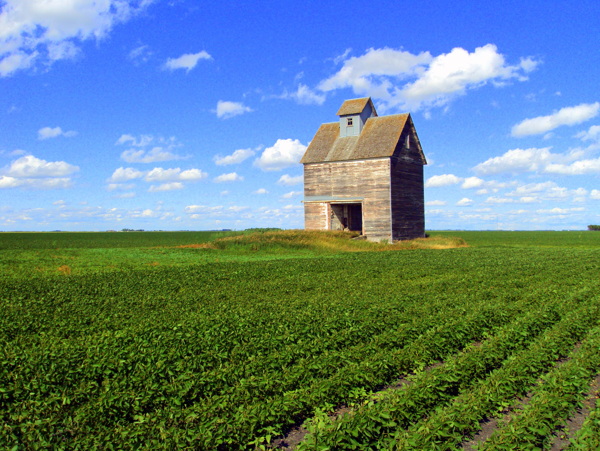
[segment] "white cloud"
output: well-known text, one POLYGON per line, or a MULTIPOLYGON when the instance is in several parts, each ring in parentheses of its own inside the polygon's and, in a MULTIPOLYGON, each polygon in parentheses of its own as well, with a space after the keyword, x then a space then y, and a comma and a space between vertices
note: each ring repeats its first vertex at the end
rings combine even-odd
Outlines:
POLYGON ((125 182, 136 179, 144 177, 144 172, 137 170, 133 168, 126 168, 120 167, 116 169, 108 180, 109 182, 114 183, 118 183, 125 182))
POLYGON ((595 125, 590 127, 588 131, 583 131, 575 135, 575 137, 579 138, 584 141, 599 141, 600 143, 600 125, 595 125))
POLYGON ((409 75, 413 75, 422 70, 425 65, 431 62, 432 58, 429 52, 423 52, 417 55, 405 51, 388 48, 377 49, 371 48, 364 55, 357 57, 351 57, 345 60, 341 69, 334 75, 319 84, 318 89, 325 92, 343 88, 351 87, 356 94, 368 94, 378 98, 389 97, 389 91, 392 85, 389 77, 396 78, 404 78, 409 75))
POLYGON ((198 169, 191 169, 182 171, 180 168, 175 168, 165 169, 160 167, 156 167, 146 173, 145 178, 146 182, 166 182, 189 181, 198 181, 208 177, 208 174, 198 169))
POLYGON ((123 151, 120 156, 122 160, 128 163, 153 163, 166 161, 179 160, 189 158, 186 156, 181 156, 174 152, 174 149, 182 146, 175 137, 164 138, 151 135, 141 135, 137 138, 129 134, 124 134, 114 143, 117 145, 127 144, 134 147, 134 148, 123 151))
POLYGON ((326 96, 322 94, 319 94, 307 86, 301 83, 295 92, 290 93, 286 91, 283 95, 279 96, 280 98, 287 99, 291 99, 302 105, 321 105, 326 101, 326 96))
POLYGON ((65 132, 59 127, 52 128, 50 127, 44 127, 38 130, 38 139, 41 140, 62 136, 67 137, 72 137, 77 135, 77 132, 73 131, 69 131, 65 132))
POLYGON ((502 198, 495 196, 491 197, 488 197, 485 202, 487 203, 494 204, 499 204, 514 203, 516 199, 508 198, 502 198))
POLYGON ((464 189, 469 189, 478 188, 482 187, 485 183, 485 181, 484 180, 477 177, 467 177, 463 182, 461 186, 464 189))
POLYGON ((296 196, 303 195, 303 192, 299 191, 292 191, 287 193, 283 195, 282 194, 282 198, 288 199, 293 197, 296 196))
POLYGON ((222 174, 214 178, 214 181, 217 183, 229 182, 242 181, 244 180, 244 177, 239 175, 235 172, 230 173, 222 174))
POLYGON ((44 1, 34 0, 4 0, 0 14, 0 76, 9 76, 19 70, 27 69, 37 63, 51 64, 55 61, 74 57, 80 51, 79 44, 88 39, 100 39, 107 35, 116 24, 124 22, 150 5, 153 0, 48 0, 44 1))
POLYGON ((285 186, 292 186, 303 183, 304 180, 302 175, 298 176, 291 176, 287 174, 283 174, 279 179, 277 183, 277 184, 285 186))
POLYGON ((29 155, 20 158, 12 162, 12 163, 6 172, 6 175, 14 177, 63 177, 72 174, 80 169, 77 166, 71 165, 63 161, 49 162, 29 155))
POLYGON ((253 194, 257 194, 261 195, 264 194, 268 194, 268 190, 267 190, 264 188, 259 188, 259 189, 253 192, 253 194))
POLYGON ((72 182, 70 176, 79 170, 79 167, 70 164, 63 161, 50 162, 28 155, 13 161, 9 167, 0 170, 0 188, 15 188, 19 187, 41 189, 54 189, 70 187, 72 182))
POLYGON ((533 193, 539 193, 548 191, 556 188, 559 186, 555 182, 547 181, 548 182, 543 182, 523 185, 518 187, 513 191, 507 194, 510 195, 519 196, 532 194, 533 193))
POLYGON ((600 200, 600 190, 594 189, 590 192, 590 198, 596 200, 600 200))
POLYGON ((53 189, 62 189, 72 187, 72 182, 70 178, 62 177, 64 178, 17 178, 6 176, 0 176, 0 189, 5 188, 26 188, 46 190, 53 189))
POLYGON ((140 45, 129 52, 128 57, 135 65, 137 65, 148 62, 151 57, 152 57, 153 53, 150 49, 148 45, 140 45))
POLYGON ((493 157, 475 166, 474 171, 479 174, 484 175, 495 174, 507 172, 515 172, 536 171, 541 170, 554 159, 550 151, 550 147, 545 148, 513 149, 508 151, 503 155, 499 157, 493 157))
POLYGON ((307 146, 301 144, 298 139, 278 139, 272 147, 267 148, 262 152, 261 156, 254 161, 254 165, 265 171, 277 171, 298 164, 306 150, 307 146))
POLYGON ((473 201, 472 199, 467 198, 463 198, 457 202, 456 205, 459 206, 468 206, 472 205, 473 201))
POLYGON ((446 204, 446 202, 445 201, 437 200, 432 200, 434 201, 429 201, 424 205, 429 206, 445 206, 446 204))
POLYGON ((224 119, 228 119, 245 113, 254 111, 251 108, 244 105, 240 102, 225 101, 219 100, 215 111, 218 118, 224 119))
MULTIPOLYGON (((129 134, 123 134, 116 142, 115 144, 118 145, 129 143, 136 147, 144 147, 148 146, 154 142, 155 138, 151 135, 141 135, 137 138, 129 134)), ((159 140, 163 140, 160 137, 159 140)), ((175 140, 172 137, 171 140, 175 140)))
POLYGON ((532 58, 522 59, 519 65, 511 66, 506 64, 504 56, 497 51, 497 47, 491 43, 484 46, 476 48, 474 52, 470 53, 466 50, 461 48, 455 48, 449 53, 435 57, 425 72, 415 82, 405 86, 402 92, 404 103, 418 107, 424 105, 441 106, 449 102, 454 96, 464 94, 467 89, 477 88, 489 82, 500 84, 505 80, 515 78, 523 80, 527 78, 523 74, 534 70, 537 64, 532 58))
POLYGON ((556 182, 550 181, 533 183, 518 186, 512 191, 506 193, 507 197, 519 198, 515 200, 522 203, 530 203, 548 201, 554 202, 559 201, 581 202, 585 201, 585 197, 588 193, 587 189, 581 187, 576 189, 570 189, 559 186, 556 182))
POLYGON ((221 212, 225 208, 222 206, 213 206, 213 207, 201 205, 192 205, 184 207, 184 211, 189 214, 209 214, 221 212))
POLYGON ((545 148, 514 149, 508 151, 500 157, 493 157, 474 167, 474 171, 482 175, 505 173, 533 172, 550 174, 573 175, 591 174, 600 173, 600 158, 592 159, 578 159, 587 153, 580 149, 573 149, 566 153, 561 154, 550 152, 550 147, 545 148))
POLYGON ((134 192, 126 192, 124 193, 119 193, 112 196, 113 198, 122 199, 134 198, 136 195, 136 193, 134 192))
POLYGON ((461 48, 454 48, 448 53, 433 57, 429 52, 423 52, 416 55, 405 51, 387 48, 379 49, 370 49, 362 56, 345 59, 342 67, 336 74, 320 83, 317 87, 324 92, 351 87, 355 94, 368 95, 383 102, 382 109, 397 108, 416 110, 429 107, 445 105, 455 97, 463 94, 469 89, 477 88, 490 82, 499 87, 509 79, 526 80, 526 74, 536 68, 538 62, 531 58, 522 58, 519 64, 512 66, 507 64, 503 55, 498 53, 496 45, 488 44, 470 52, 461 48))
POLYGON ((161 147, 155 147, 150 150, 135 149, 131 149, 123 151, 120 156, 122 160, 128 163, 151 163, 176 160, 185 158, 161 147))
POLYGON ((550 164, 545 167, 545 172, 550 173, 568 175, 598 174, 600 174, 600 157, 595 159, 582 160, 567 164, 550 164))
POLYGON ((436 187, 440 187, 458 184, 462 181, 462 178, 456 176, 452 174, 444 174, 430 177, 425 183, 426 188, 436 187))
POLYGON ((216 165, 225 165, 238 164, 253 156, 255 154, 255 150, 247 148, 249 149, 241 149, 235 150, 232 154, 223 157, 219 155, 214 157, 214 161, 216 165))
POLYGON ((165 183, 158 185, 151 185, 148 191, 151 192, 170 191, 183 189, 184 187, 183 183, 179 182, 171 182, 169 183, 165 183))
POLYGON ((134 188, 135 184, 115 183, 111 183, 107 185, 107 191, 126 190, 130 190, 134 188))
POLYGON ((165 69, 171 70, 184 69, 188 72, 194 68, 195 68, 199 60, 211 60, 213 57, 204 50, 197 53, 191 54, 185 54, 179 57, 175 58, 169 58, 164 65, 165 69))
POLYGON ((516 137, 546 133, 560 126, 567 125, 575 125, 586 121, 598 115, 600 108, 600 101, 592 104, 581 104, 577 106, 563 108, 556 112, 550 115, 526 119, 512 128, 511 135, 516 137))

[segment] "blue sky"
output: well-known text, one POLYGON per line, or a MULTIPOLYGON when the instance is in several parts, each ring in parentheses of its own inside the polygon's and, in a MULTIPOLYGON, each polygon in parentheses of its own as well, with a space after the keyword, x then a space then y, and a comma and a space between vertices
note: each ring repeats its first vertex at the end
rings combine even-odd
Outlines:
POLYGON ((152 230, 198 230, 258 227, 302 228, 303 224, 301 156, 321 123, 336 121, 335 113, 345 99, 371 96, 380 115, 410 112, 429 163, 425 168, 426 228, 431 229, 581 230, 600 221, 600 1, 454 2, 330 1, 199 2, 188 0, 0 0, 0 230, 104 230, 128 228, 152 230))

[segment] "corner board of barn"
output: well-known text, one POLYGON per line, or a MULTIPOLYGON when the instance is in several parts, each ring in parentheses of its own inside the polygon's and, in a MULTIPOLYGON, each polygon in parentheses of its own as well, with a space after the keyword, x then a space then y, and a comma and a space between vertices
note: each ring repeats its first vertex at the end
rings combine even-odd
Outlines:
POLYGON ((304 196, 305 230, 347 230, 358 231, 368 239, 374 241, 392 241, 418 238, 425 236, 423 166, 427 163, 410 114, 378 116, 371 98, 346 100, 337 113, 339 121, 321 124, 300 162, 304 165, 304 196))

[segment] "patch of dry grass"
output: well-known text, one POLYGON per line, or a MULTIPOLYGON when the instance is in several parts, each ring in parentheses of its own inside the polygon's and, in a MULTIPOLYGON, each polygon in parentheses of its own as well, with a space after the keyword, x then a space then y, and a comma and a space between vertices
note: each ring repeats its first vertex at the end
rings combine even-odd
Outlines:
POLYGON ((275 231, 252 233, 220 238, 207 243, 183 245, 179 248, 198 248, 245 252, 255 252, 259 251, 276 253, 294 251, 308 251, 324 253, 374 251, 406 250, 415 249, 448 249, 468 246, 464 239, 453 237, 434 237, 395 242, 394 244, 367 241, 358 238, 358 232, 328 231, 286 230, 282 231, 275 231))

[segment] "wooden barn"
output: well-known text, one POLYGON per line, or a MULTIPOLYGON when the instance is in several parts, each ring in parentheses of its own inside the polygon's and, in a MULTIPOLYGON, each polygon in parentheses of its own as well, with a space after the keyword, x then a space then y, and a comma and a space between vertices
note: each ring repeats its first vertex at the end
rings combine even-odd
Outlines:
POLYGON ((304 166, 304 194, 305 228, 309 230, 349 230, 360 231, 367 239, 377 241, 384 240, 389 241, 411 239, 425 236, 423 166, 427 164, 410 114, 378 116, 370 98, 346 100, 337 113, 340 121, 322 124, 307 149, 301 161, 304 166))

